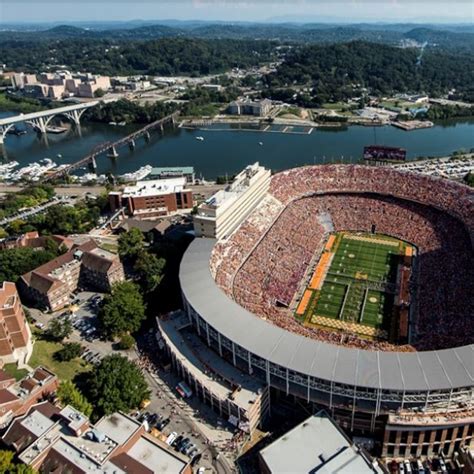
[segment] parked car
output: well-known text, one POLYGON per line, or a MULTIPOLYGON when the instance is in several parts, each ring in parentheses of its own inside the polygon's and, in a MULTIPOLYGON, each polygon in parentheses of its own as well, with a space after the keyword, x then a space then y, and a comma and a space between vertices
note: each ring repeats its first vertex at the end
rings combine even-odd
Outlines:
POLYGON ((170 446, 177 437, 178 436, 176 432, 173 432, 167 437, 166 442, 170 446))

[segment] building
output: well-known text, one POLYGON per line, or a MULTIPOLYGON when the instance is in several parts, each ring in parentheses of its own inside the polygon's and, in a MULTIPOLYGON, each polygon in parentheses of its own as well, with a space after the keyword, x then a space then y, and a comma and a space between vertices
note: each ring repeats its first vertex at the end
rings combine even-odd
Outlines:
POLYGON ((134 218, 149 218, 169 215, 179 211, 192 209, 193 205, 192 191, 186 188, 186 177, 179 177, 179 178, 139 181, 133 186, 125 187, 123 191, 109 193, 109 200, 112 212, 124 207, 127 213, 134 218))
POLYGON ((249 99, 239 100, 231 102, 228 107, 228 112, 233 115, 250 115, 263 117, 267 115, 270 111, 272 106, 272 102, 268 99, 264 99, 259 101, 253 101, 249 99))
POLYGON ((37 231, 27 232, 27 233, 15 236, 10 236, 0 240, 0 250, 27 247, 39 250, 44 250, 49 238, 60 247, 63 246, 68 250, 73 246, 73 242, 70 238, 59 235, 45 236, 39 236, 37 231))
POLYGON ((185 177, 187 184, 194 184, 195 180, 195 174, 194 167, 190 166, 186 166, 184 167, 156 167, 152 168, 151 172, 148 176, 149 179, 163 179, 181 177, 185 177))
POLYGON ((6 428, 13 418, 24 414, 35 404, 56 392, 59 382, 55 374, 43 367, 39 367, 29 374, 21 380, 17 381, 3 370, 0 369, 0 429, 6 428))
POLYGON ((8 282, 4 282, 0 288, 0 360, 2 364, 9 363, 16 363, 20 366, 26 365, 32 353, 32 346, 31 333, 14 283, 8 282))
POLYGON ((159 331, 159 342, 164 343, 174 369, 183 379, 197 397, 206 403, 223 418, 235 426, 243 433, 253 434, 257 427, 261 427, 262 422, 269 416, 270 406, 269 391, 266 385, 243 373, 230 364, 223 360, 205 345, 193 331, 186 316, 180 311, 163 320, 157 319, 159 331))
POLYGON ((378 473, 384 472, 378 465, 373 463, 367 454, 354 445, 337 425, 323 410, 310 417, 259 452, 259 464, 262 474, 290 473, 292 472, 301 474, 318 472, 326 474, 339 472, 363 474, 378 473))
POLYGON ((237 175, 232 183, 225 189, 219 191, 198 207, 197 213, 194 217, 194 228, 196 236, 201 236, 219 239, 230 236, 232 232, 236 229, 263 198, 267 191, 270 183, 271 172, 257 162, 252 165, 247 166, 244 170, 237 175))
POLYGON ((382 457, 399 461, 408 458, 431 457, 442 453, 446 458, 450 458, 463 447, 471 445, 474 431, 474 413, 467 409, 453 415, 440 413, 435 417, 421 413, 414 414, 407 411, 401 411, 396 414, 389 415, 384 433, 382 457))
POLYGON ((40 472, 58 473, 69 472, 77 474, 86 474, 92 472, 123 474, 150 473, 148 474, 169 472, 180 474, 192 474, 189 459, 174 451, 163 442, 148 434, 144 426, 125 414, 117 413, 104 417, 93 426, 87 417, 70 406, 61 409, 47 401, 33 406, 26 414, 14 420, 2 437, 4 444, 16 452, 19 460, 40 472))
POLYGON ((11 79, 12 87, 16 89, 24 89, 26 85, 30 85, 36 83, 37 83, 37 78, 35 74, 26 74, 22 72, 20 73, 14 73, 11 77, 11 79))
POLYGON ((41 307, 46 307, 53 311, 61 309, 69 304, 71 294, 82 284, 103 291, 109 291, 114 283, 124 280, 124 274, 123 267, 118 256, 99 248, 93 240, 89 240, 79 245, 75 245, 67 252, 26 274, 21 277, 19 285, 20 291, 26 298, 41 307))
POLYGON ((98 90, 106 91, 110 89, 111 85, 109 76, 98 76, 87 73, 81 73, 73 74, 66 70, 59 70, 55 72, 42 73, 37 76, 20 73, 12 76, 12 81, 13 87, 23 90, 24 94, 36 98, 47 98, 55 100, 59 100, 73 96, 87 98, 93 98, 98 90))

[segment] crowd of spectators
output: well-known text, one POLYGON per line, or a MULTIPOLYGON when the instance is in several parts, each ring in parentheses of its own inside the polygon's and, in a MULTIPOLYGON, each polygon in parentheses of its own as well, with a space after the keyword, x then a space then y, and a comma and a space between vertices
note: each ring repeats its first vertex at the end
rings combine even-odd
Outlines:
POLYGON ((426 350, 447 348, 472 343, 474 339, 474 327, 472 323, 474 284, 473 254, 470 235, 473 229, 473 193, 463 186, 422 176, 402 174, 386 168, 330 166, 300 168, 275 175, 272 179, 270 191, 275 199, 268 198, 228 241, 217 244, 212 257, 213 272, 220 287, 246 309, 285 329, 313 338, 360 348, 386 350, 426 350), (312 258, 321 251, 328 234, 327 215, 331 218, 334 230, 373 232, 390 235, 411 243, 417 247, 415 270, 411 283, 414 308, 410 329, 412 334, 411 345, 397 346, 386 341, 372 341, 361 339, 357 335, 307 327, 300 324, 293 316, 288 308, 312 258), (472 214, 466 217, 467 227, 459 219, 470 209, 472 214))

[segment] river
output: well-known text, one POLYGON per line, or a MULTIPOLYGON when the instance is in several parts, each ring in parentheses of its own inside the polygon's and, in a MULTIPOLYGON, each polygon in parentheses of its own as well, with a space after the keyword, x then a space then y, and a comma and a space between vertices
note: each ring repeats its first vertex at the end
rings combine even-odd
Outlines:
MULTIPOLYGON (((375 144, 402 147, 407 149, 408 160, 421 156, 444 156, 461 149, 469 150, 474 147, 474 120, 459 120, 439 123, 432 128, 407 132, 390 126, 378 127, 351 126, 345 129, 314 129, 311 134, 266 133, 237 131, 213 131, 176 129, 167 131, 162 137, 155 131, 150 142, 146 143, 143 138, 138 141, 136 149, 132 152, 126 147, 118 148, 119 156, 115 161, 103 155, 97 159, 98 173, 108 173, 121 174, 135 170, 147 164, 154 166, 194 166, 198 177, 202 175, 209 180, 218 175, 233 174, 249 163, 257 161, 275 171, 306 164, 329 162, 333 160, 354 161, 360 158, 364 145, 375 144), (203 141, 196 140, 196 136, 204 137, 203 141)), ((133 125, 123 127, 88 123, 81 126, 80 134, 73 128, 66 133, 58 135, 49 134, 46 140, 32 132, 21 136, 8 135, 4 143, 3 160, 16 160, 22 165, 48 157, 60 164, 73 162, 88 154, 98 143, 114 141, 139 127, 133 125)), ((12 114, 0 113, 4 117, 12 114)))

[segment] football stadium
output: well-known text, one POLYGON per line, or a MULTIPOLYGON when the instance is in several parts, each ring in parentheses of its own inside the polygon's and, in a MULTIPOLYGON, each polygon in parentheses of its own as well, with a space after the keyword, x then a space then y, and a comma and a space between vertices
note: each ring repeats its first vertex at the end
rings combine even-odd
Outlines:
MULTIPOLYGON (((473 279, 474 193, 470 188, 452 181, 403 172, 387 167, 348 165, 327 165, 296 168, 272 175, 262 196, 223 238, 195 238, 184 255, 179 272, 185 310, 192 325, 210 348, 242 371, 266 382, 273 392, 329 411, 344 429, 354 433, 382 433, 384 456, 424 455, 443 448, 445 453, 472 440, 472 411, 474 368, 473 279), (426 438, 412 443, 414 432, 426 432, 426 438), (447 431, 440 441, 436 433, 447 431)), ((249 189, 242 191, 242 200, 249 201, 249 189)))

